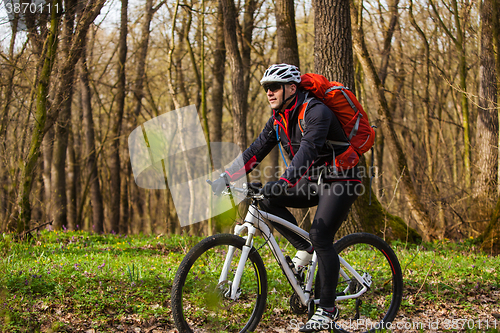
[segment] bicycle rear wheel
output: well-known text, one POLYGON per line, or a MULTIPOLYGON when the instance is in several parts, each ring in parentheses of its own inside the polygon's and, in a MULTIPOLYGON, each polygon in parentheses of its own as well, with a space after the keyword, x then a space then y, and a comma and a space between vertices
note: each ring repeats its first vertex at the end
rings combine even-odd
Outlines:
POLYGON ((239 296, 235 301, 229 298, 232 282, 238 265, 245 239, 231 234, 219 234, 207 238, 198 243, 185 257, 179 267, 173 283, 171 306, 175 324, 179 332, 250 332, 254 330, 259 322, 265 309, 267 294, 267 274, 261 258, 253 246, 248 256, 238 291, 239 296), (235 250, 229 269, 227 278, 220 282, 219 281, 229 247, 233 246, 235 250))
MULTIPOLYGON (((334 244, 335 248, 339 255, 361 275, 372 280, 370 288, 358 298, 337 301, 336 305, 339 309, 339 316, 336 322, 337 326, 333 331, 340 332, 371 332, 390 327, 392 321, 395 317, 402 300, 403 284, 402 274, 399 262, 393 250, 387 243, 377 236, 366 233, 356 233, 344 237, 334 244)), ((337 296, 356 294, 363 286, 341 264, 341 269, 346 273, 347 277, 340 275, 337 287, 337 296)))

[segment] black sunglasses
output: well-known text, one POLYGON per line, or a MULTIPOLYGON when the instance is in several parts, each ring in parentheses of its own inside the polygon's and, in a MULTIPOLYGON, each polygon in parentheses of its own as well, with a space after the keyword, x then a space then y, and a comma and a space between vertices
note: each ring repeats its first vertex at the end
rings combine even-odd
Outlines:
POLYGON ((282 87, 282 83, 271 83, 267 84, 264 84, 263 87, 266 93, 270 90, 274 93, 282 87))

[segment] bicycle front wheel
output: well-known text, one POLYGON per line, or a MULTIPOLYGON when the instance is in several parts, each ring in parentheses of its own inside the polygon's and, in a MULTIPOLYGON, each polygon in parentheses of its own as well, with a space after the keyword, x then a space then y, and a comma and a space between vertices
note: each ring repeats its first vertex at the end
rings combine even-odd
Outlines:
MULTIPOLYGON (((333 331, 342 332, 372 332, 391 327, 391 322, 395 317, 402 300, 403 284, 402 274, 399 262, 393 250, 387 243, 377 236, 366 233, 356 233, 344 237, 334 244, 336 251, 360 275, 371 282, 370 288, 358 298, 339 300, 336 304, 339 309, 339 316, 336 322, 337 326, 333 331)), ((340 275, 337 287, 337 297, 355 294, 361 290, 362 286, 346 268, 341 265, 341 269, 345 274, 340 275)))
POLYGON ((267 294, 267 277, 265 268, 262 260, 256 249, 252 247, 246 261, 239 287, 236 292, 237 296, 236 300, 231 299, 232 284, 245 242, 243 238, 229 234, 218 234, 207 238, 198 243, 185 257, 179 267, 173 283, 171 304, 174 321, 179 332, 250 332, 254 330, 259 322, 265 309, 267 294), (222 275, 227 260, 227 276, 222 275))

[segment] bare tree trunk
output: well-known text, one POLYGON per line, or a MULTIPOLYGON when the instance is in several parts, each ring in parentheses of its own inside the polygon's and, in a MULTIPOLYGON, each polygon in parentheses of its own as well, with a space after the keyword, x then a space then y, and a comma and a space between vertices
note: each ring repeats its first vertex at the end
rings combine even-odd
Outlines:
POLYGON ((423 239, 428 240, 436 238, 436 227, 428 215, 427 211, 420 201, 414 189, 412 180, 408 171, 408 164, 404 155, 401 145, 393 127, 392 115, 390 114, 388 105, 383 88, 365 44, 361 13, 362 4, 356 5, 351 1, 351 16, 354 23, 353 34, 353 42, 356 53, 366 76, 369 81, 372 92, 378 104, 378 113, 382 123, 382 129, 385 139, 394 158, 398 174, 402 175, 402 183, 406 192, 408 207, 412 216, 423 234, 423 239))
MULTIPOLYGON (((496 97, 497 105, 500 100, 500 12, 500 5, 498 0, 492 0, 492 27, 493 43, 495 54, 495 62, 496 84, 496 97)), ((498 109, 497 117, 499 122, 498 127, 498 139, 497 144, 498 148, 497 155, 498 159, 497 164, 497 195, 500 196, 500 109, 498 109)))
MULTIPOLYGON (((99 180, 98 167, 95 143, 94 121, 93 120, 91 98, 91 93, 89 83, 89 74, 87 64, 86 47, 84 46, 82 53, 82 57, 80 65, 80 89, 82 97, 83 127, 85 134, 85 154, 87 157, 86 168, 89 175, 90 198, 92 213, 92 224, 95 226, 96 230, 104 230, 103 226, 104 222, 104 211, 103 200, 99 180)), ((81 208, 78 213, 77 224, 83 227, 82 215, 81 208)), ((86 200, 83 196, 82 201, 86 200)))
POLYGON ((245 69, 238 45, 238 41, 236 33, 237 29, 237 15, 235 5, 233 0, 221 0, 224 16, 224 31, 226 48, 231 70, 231 78, 233 93, 233 118, 235 141, 242 151, 247 148, 246 132, 247 124, 246 115, 247 111, 246 107, 247 103, 246 99, 247 95, 245 88, 245 69))
MULTIPOLYGON (((177 0, 176 3, 172 20, 172 27, 170 37, 170 47, 168 55, 167 71, 169 92, 170 92, 175 109, 179 109, 180 105, 179 101, 176 96, 176 92, 173 83, 173 56, 175 49, 175 24, 177 17, 179 6, 179 0, 177 0)), ((189 176, 193 174, 191 166, 188 160, 186 150, 186 146, 183 135, 180 135, 179 138, 180 149, 183 155, 184 165, 186 172, 189 176)), ((188 221, 193 221, 194 208, 195 202, 195 193, 194 189, 193 182, 189 181, 188 186, 190 195, 190 199, 188 217, 188 221)), ((177 119, 178 128, 183 128, 183 119, 181 114, 177 119)), ((181 83, 181 88, 183 85, 181 83)), ((195 229, 191 229, 191 231, 195 229)))
POLYGON ((477 203, 484 203, 484 206, 477 210, 484 212, 486 216, 491 216, 492 203, 490 198, 496 194, 495 177, 497 173, 498 153, 498 149, 496 145, 498 141, 498 121, 495 58, 493 37, 492 2, 497 0, 484 0, 481 9, 481 32, 480 55, 479 88, 479 101, 476 130, 476 146, 475 150, 477 159, 474 163, 476 167, 474 174, 476 174, 473 190, 473 197, 477 199, 477 203))
MULTIPOLYGON (((76 26, 74 28, 68 55, 63 61, 61 65, 61 79, 73 75, 76 65, 80 58, 83 44, 86 40, 86 36, 90 25, 98 15, 106 0, 98 0, 91 2, 87 2, 83 8, 79 11, 79 15, 76 26)), ((59 117, 59 112, 63 108, 54 107, 48 115, 47 113, 47 119, 45 125, 44 133, 51 127, 52 127, 59 117)), ((55 95, 55 101, 54 105, 62 105, 62 101, 64 101, 67 95, 66 86, 60 85, 63 89, 58 89, 55 95)))
POLYGON ((379 71, 379 76, 383 85, 384 85, 387 77, 387 72, 392 45, 392 39, 397 23, 398 25, 398 20, 399 16, 398 9, 399 0, 392 0, 388 2, 388 7, 392 14, 391 19, 387 28, 384 34, 384 47, 382 51, 381 65, 379 71))
POLYGON ((65 111, 60 116, 55 129, 55 138, 53 151, 51 172, 52 210, 54 222, 53 225, 54 229, 58 230, 67 227, 67 209, 66 186, 66 175, 65 168, 67 144, 68 135, 67 128, 69 120, 65 111))
POLYGON ((51 176, 52 155, 53 147, 53 138, 54 140, 53 128, 51 128, 44 137, 42 145, 43 157, 43 172, 44 192, 45 214, 48 221, 52 220, 52 215, 51 176))
MULTIPOLYGON (((157 6, 153 7, 153 0, 147 0, 144 9, 145 15, 141 27, 141 39, 139 44, 138 55, 136 61, 137 65, 136 70, 136 76, 134 86, 134 100, 135 104, 132 119, 127 128, 129 132, 135 127, 142 108, 142 104, 144 97, 144 83, 146 79, 146 63, 148 51, 150 35, 150 27, 152 18, 155 13, 166 1, 160 2, 157 6)), ((147 234, 151 232, 150 222, 144 214, 144 208, 146 195, 144 190, 140 188, 134 183, 130 183, 131 175, 130 157, 126 157, 126 166, 123 171, 123 177, 127 180, 126 183, 122 182, 123 185, 130 184, 131 188, 130 192, 132 205, 136 206, 137 217, 143 221, 146 228, 144 230, 147 234)), ((125 225, 130 218, 125 207, 129 207, 128 198, 128 189, 124 188, 121 193, 121 199, 124 206, 122 210, 123 212, 121 225, 125 225)), ((122 233, 126 231, 124 230, 119 232, 122 233)))
POLYGON ((440 189, 435 181, 434 170, 434 160, 435 152, 432 151, 433 146, 431 142, 431 132, 430 105, 430 95, 429 91, 430 77, 430 47, 424 32, 422 31, 414 18, 412 8, 413 4, 410 1, 410 8, 409 12, 410 16, 410 21, 412 25, 416 30, 424 44, 424 69, 425 73, 424 94, 423 108, 424 118, 424 128, 423 132, 424 136, 424 149, 425 149, 427 165, 426 166, 427 174, 436 202, 436 206, 438 213, 437 219, 438 223, 436 226, 438 238, 444 238, 447 226, 443 207, 444 203, 440 197, 440 189))
POLYGON ((146 69, 146 62, 148 50, 150 34, 150 25, 154 14, 166 1, 162 1, 157 7, 153 7, 153 0, 146 0, 145 9, 146 14, 142 23, 141 30, 141 40, 139 45, 138 54, 136 62, 137 62, 136 75, 134 87, 134 96, 135 102, 133 123, 132 127, 134 127, 137 122, 137 117, 139 116, 142 106, 142 100, 144 97, 144 82, 146 78, 145 67, 146 69))
POLYGON ((111 130, 111 134, 112 142, 110 156, 110 173, 111 180, 110 184, 111 188, 110 195, 110 225, 111 231, 120 232, 120 215, 121 185, 120 143, 120 139, 122 123, 124 111, 126 88, 125 65, 127 53, 128 13, 128 0, 121 0, 121 20, 119 40, 118 71, 118 77, 116 101, 115 117, 113 117, 113 124, 111 130))
MULTIPOLYGON (((43 183, 42 174, 38 172, 34 193, 33 193, 37 198, 36 200, 39 202, 43 202, 44 191, 43 188, 43 183)), ((42 205, 36 204, 38 205, 34 205, 32 216, 32 220, 36 223, 33 225, 39 225, 44 222, 43 219, 44 214, 42 205)))
MULTIPOLYGON (((482 248, 485 252, 500 254, 500 195, 497 200, 496 206, 493 212, 489 223, 482 236, 483 239, 482 248)), ((493 45, 495 53, 495 67, 496 99, 497 103, 500 99, 500 20, 500 6, 498 0, 491 0, 491 7, 492 12, 491 17, 491 25, 492 29, 493 45)), ((498 157, 499 161, 498 168, 498 191, 500 194, 500 152, 498 152, 498 157)), ((498 121, 500 121, 500 112, 497 105, 498 121)), ((500 134, 499 132, 498 142, 500 145, 500 134)))
MULTIPOLYGON (((59 14, 54 10, 51 15, 50 31, 47 37, 46 45, 48 45, 43 57, 44 61, 42 67, 37 91, 36 110, 34 117, 36 121, 32 134, 30 149, 27 158, 22 167, 21 174, 21 180, 18 203, 19 203, 19 217, 17 223, 17 232, 22 232, 28 229, 31 218, 31 213, 30 194, 34 177, 33 177, 40 152, 40 147, 45 133, 44 128, 46 124, 47 114, 47 99, 52 69, 54 62, 58 44, 57 34, 59 29, 59 23, 60 19, 59 14)), ((54 0, 52 4, 57 4, 62 7, 61 0, 54 0)))
POLYGON ((129 197, 129 189, 133 187, 137 187, 136 183, 131 181, 131 176, 130 163, 128 162, 125 167, 121 181, 121 189, 120 198, 121 202, 120 209, 121 209, 120 216, 120 220, 119 233, 125 235, 129 233, 131 228, 130 224, 132 223, 130 202, 129 197))
MULTIPOLYGON (((59 117, 55 126, 55 138, 52 163, 51 179, 51 183, 54 219, 53 228, 58 229, 63 227, 67 227, 67 209, 68 211, 66 192, 66 174, 65 170, 69 131, 71 130, 71 106, 73 93, 74 69, 66 68, 67 70, 61 71, 60 83, 59 90, 62 92, 56 96, 58 97, 53 107, 60 108, 59 117)), ((74 23, 76 12, 76 1, 72 0, 65 0, 65 4, 66 12, 64 18, 64 34, 62 46, 62 50, 65 58, 69 58, 69 53, 73 35, 74 23)))
POLYGON ((458 10, 457 0, 451 0, 451 8, 446 8, 453 13, 454 21, 452 25, 456 30, 456 36, 453 35, 449 28, 445 25, 438 12, 437 8, 432 0, 429 1, 438 21, 445 32, 453 42, 458 53, 459 67, 459 85, 461 92, 461 98, 460 103, 462 111, 462 121, 464 145, 464 175, 465 185, 467 189, 471 189, 471 154, 470 150, 471 146, 470 130, 469 113, 469 109, 467 93, 467 65, 465 41, 465 33, 463 30, 461 19, 462 20, 464 16, 458 10))
POLYGON ((13 90, 14 86, 14 78, 16 71, 16 66, 18 58, 14 59, 14 49, 16 41, 17 30, 18 24, 18 18, 16 14, 16 18, 11 22, 12 28, 12 36, 9 48, 9 58, 12 62, 12 66, 9 72, 7 80, 7 87, 5 91, 4 98, 2 102, 3 104, 2 116, 0 126, 0 137, 4 136, 4 140, 8 139, 7 138, 7 128, 9 117, 10 105, 12 101, 13 90))
MULTIPOLYGON (((392 48, 392 40, 396 26, 398 23, 399 15, 398 8, 399 0, 392 0, 388 3, 388 7, 392 15, 387 28, 384 33, 384 45, 381 56, 379 72, 378 71, 382 84, 384 84, 387 77, 390 56, 392 48)), ((375 164, 377 165, 378 170, 383 170, 384 160, 384 137, 382 132, 378 130, 374 151, 375 156, 371 156, 376 160, 375 164)), ((378 177, 379 186, 378 187, 378 196, 382 201, 384 198, 384 184, 383 177, 378 177)), ((393 105, 396 106, 396 96, 393 96, 393 105)), ((377 121, 377 127, 381 127, 377 121)), ((391 107, 391 111, 396 109, 391 107)), ((358 61, 358 67, 360 67, 358 61)))
MULTIPOLYGON (((257 0, 246 0, 244 5, 243 24, 241 34, 238 34, 238 37, 240 37, 241 55, 243 67, 244 79, 244 91, 243 89, 244 96, 242 96, 244 109, 245 119, 248 112, 248 96, 251 77, 251 60, 252 42, 252 38, 254 27, 254 14, 257 8, 257 0)), ((237 24, 237 29, 239 28, 239 24, 237 24)), ((238 22, 236 17, 236 23, 238 22)), ((245 135, 246 137, 246 130, 245 135)))
POLYGON ((74 135, 72 132, 71 126, 69 129, 70 131, 68 139, 67 156, 67 189, 66 193, 67 201, 67 228, 70 230, 75 230, 76 225, 77 213, 77 185, 79 176, 78 173, 78 168, 76 154, 74 135))
MULTIPOLYGON (((210 135, 212 142, 218 143, 222 141, 222 120, 223 108, 224 86, 225 67, 226 53, 224 41, 224 21, 222 7, 220 1, 218 4, 217 24, 216 33, 216 43, 214 53, 212 93, 212 109, 210 115, 210 135)), ((214 168, 218 169, 222 167, 221 161, 222 155, 220 144, 217 144, 212 146, 212 157, 214 164, 214 168)))

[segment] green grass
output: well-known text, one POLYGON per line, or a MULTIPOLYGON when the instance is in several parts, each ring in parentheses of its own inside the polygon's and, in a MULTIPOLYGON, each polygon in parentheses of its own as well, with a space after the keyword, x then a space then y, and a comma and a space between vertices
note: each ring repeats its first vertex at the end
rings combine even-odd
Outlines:
POLYGON ((12 242, 7 235, 0 244, 0 271, 6 272, 0 276, 0 308, 3 331, 37 331, 49 327, 54 331, 63 330, 67 325, 56 320, 66 318, 69 323, 88 322, 98 327, 112 326, 116 320, 109 321, 110 315, 118 320, 132 314, 141 319, 157 317, 165 321, 171 321, 165 315, 165 309, 169 307, 170 289, 178 265, 187 250, 198 240, 174 235, 167 241, 165 237, 98 235, 81 232, 43 232, 29 242, 12 242))
MULTIPOLYGON (((178 265, 186 253, 200 238, 180 236, 136 236, 96 235, 81 231, 69 232, 51 232, 43 231, 27 242, 13 242, 10 235, 0 237, 0 322, 1 332, 70 332, 94 328, 106 332, 114 331, 118 327, 132 326, 149 327, 156 325, 165 329, 173 329, 173 324, 170 311, 170 290, 178 265)), ((473 239, 458 243, 446 241, 413 245, 397 242, 393 244, 402 266, 405 282, 404 298, 398 318, 410 318, 421 321, 472 318, 493 324, 492 312, 500 312, 500 258, 477 251, 473 239)), ((259 250, 266 264, 269 284, 268 306, 260 327, 284 326, 290 318, 305 319, 290 312, 288 303, 291 292, 291 288, 266 246, 259 250)), ((280 244, 291 257, 295 252, 290 245, 280 244)), ((260 239, 256 239, 257 248, 264 242, 260 239)), ((476 326, 468 332, 481 331, 476 326)), ((498 328, 500 329, 500 320, 496 319, 498 328)))

